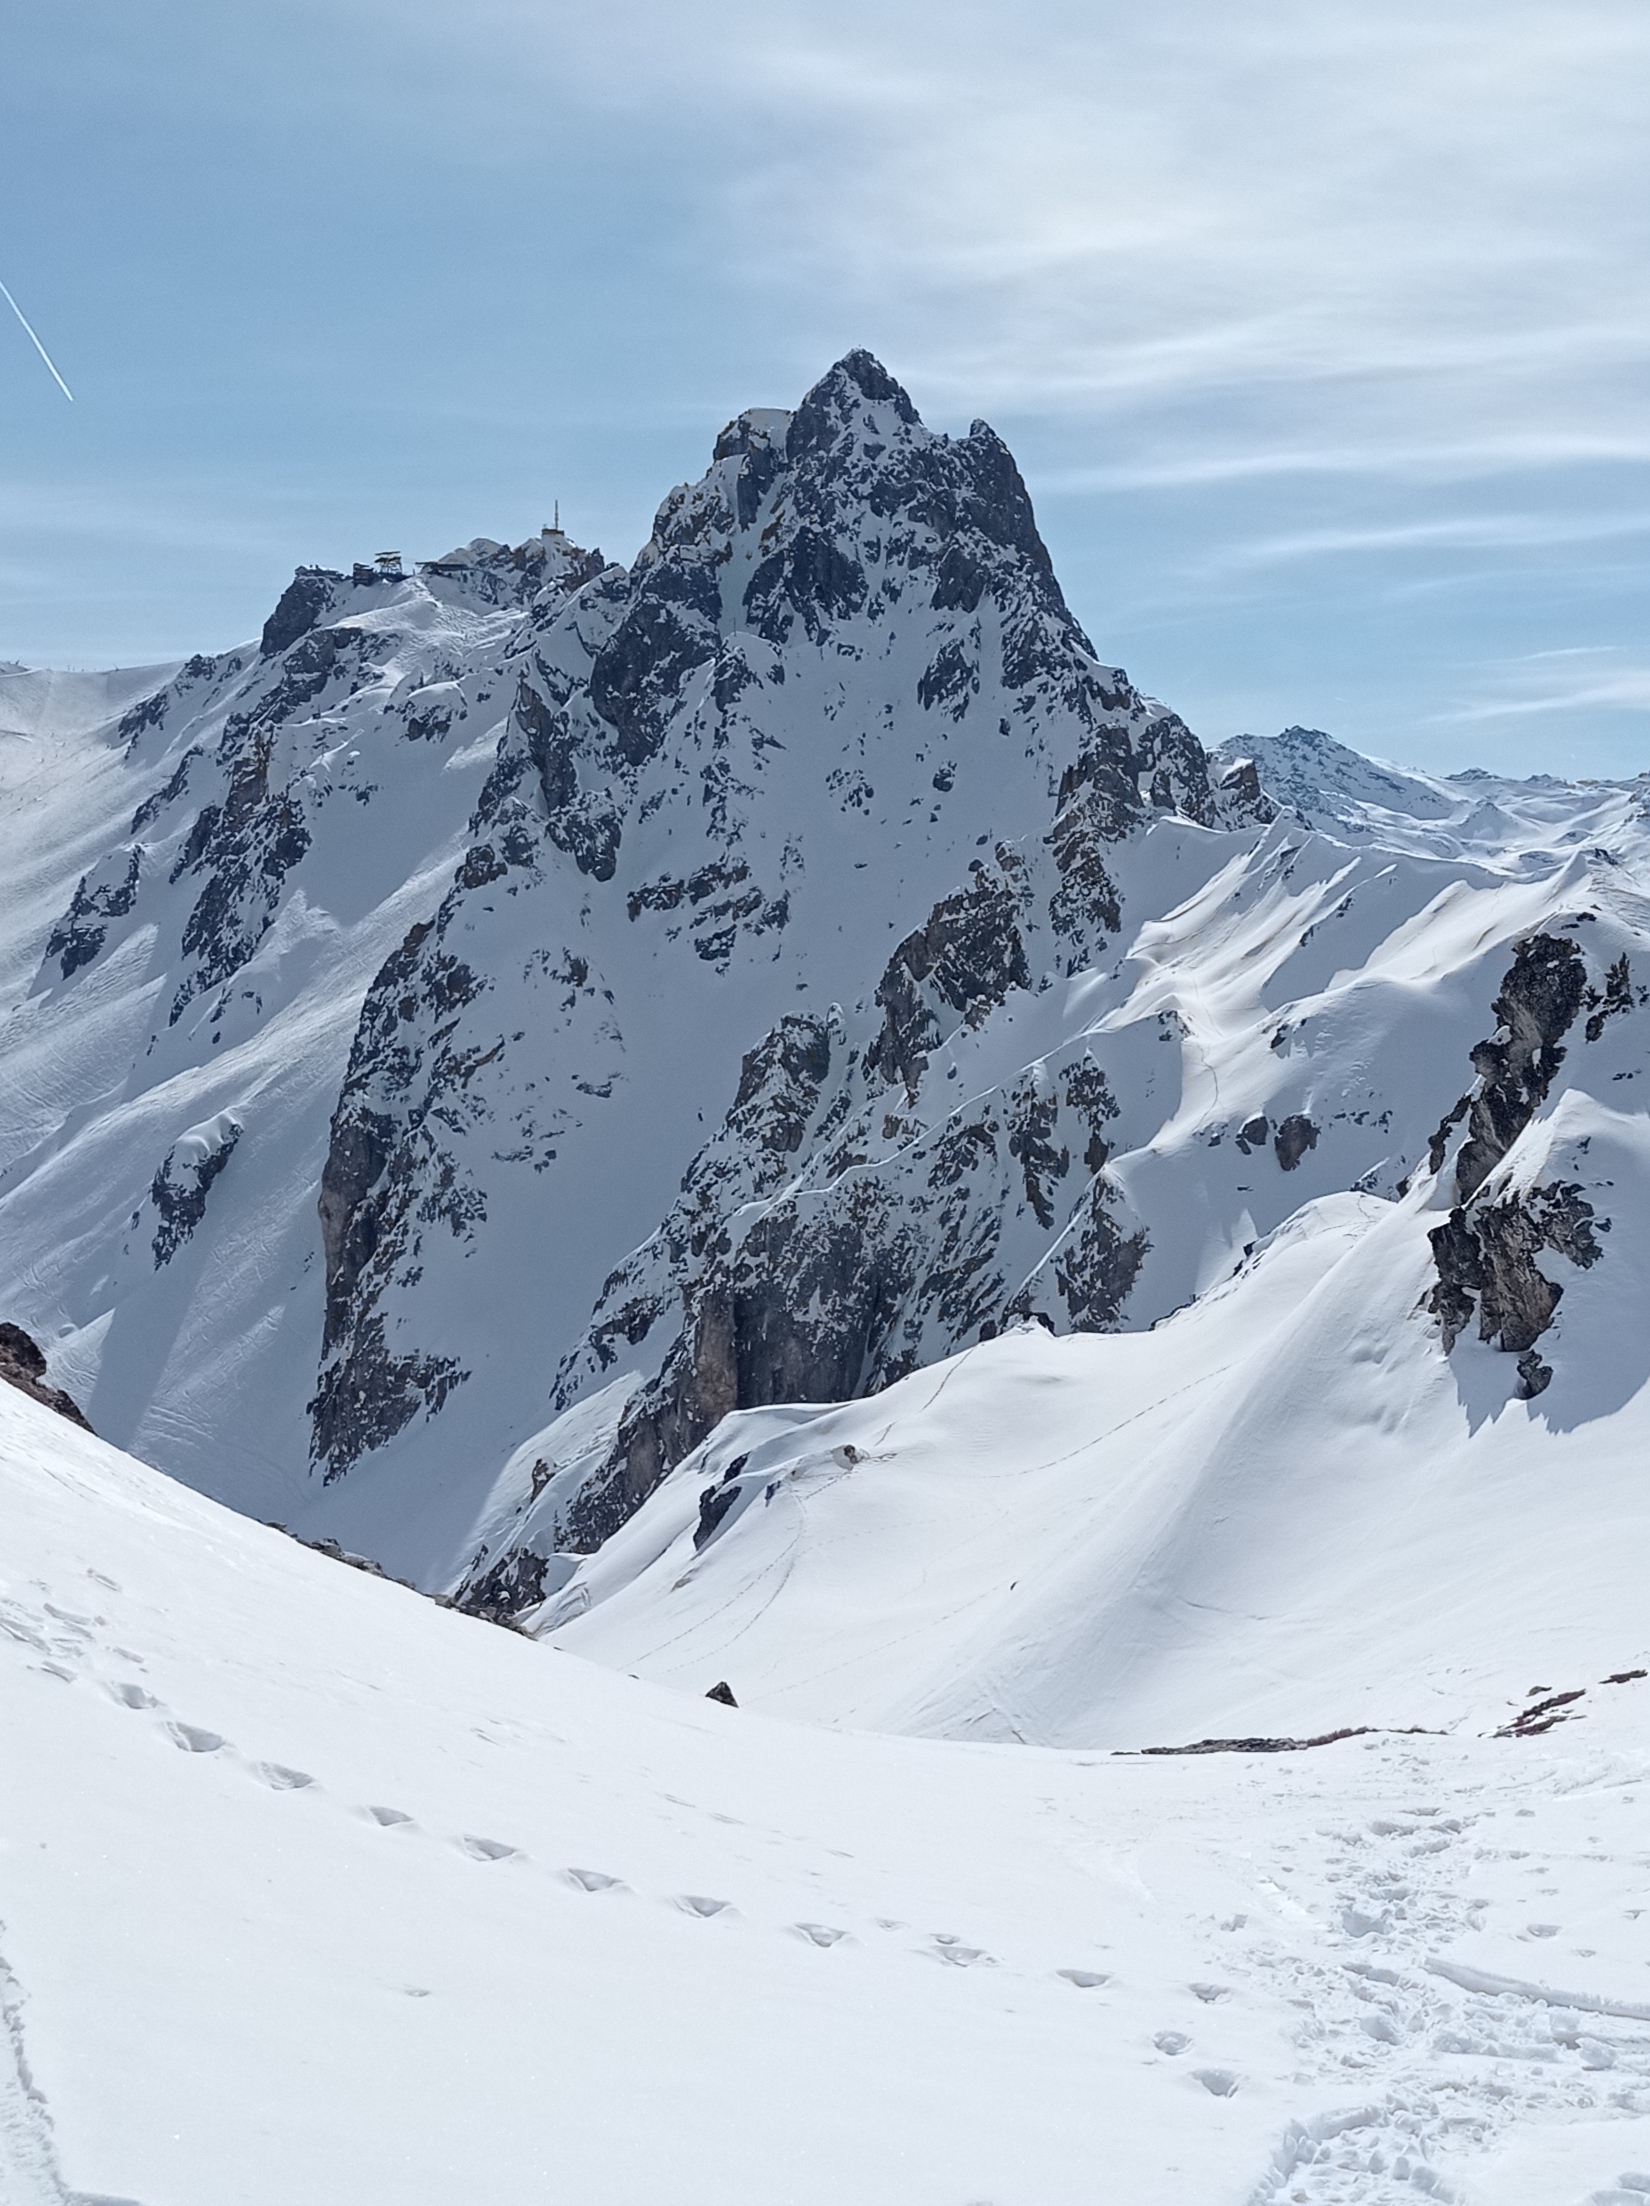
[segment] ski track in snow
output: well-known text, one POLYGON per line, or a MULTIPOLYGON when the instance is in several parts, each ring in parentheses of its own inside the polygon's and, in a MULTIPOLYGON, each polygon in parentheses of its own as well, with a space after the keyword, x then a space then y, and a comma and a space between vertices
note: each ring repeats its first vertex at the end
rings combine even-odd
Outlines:
POLYGON ((0 1922, 0 2201, 5 2206, 142 2206, 139 2200, 67 2188, 58 2165, 54 2129, 49 2108, 29 2066, 25 2035, 26 1996, 4 1957, 5 1927, 0 1922))

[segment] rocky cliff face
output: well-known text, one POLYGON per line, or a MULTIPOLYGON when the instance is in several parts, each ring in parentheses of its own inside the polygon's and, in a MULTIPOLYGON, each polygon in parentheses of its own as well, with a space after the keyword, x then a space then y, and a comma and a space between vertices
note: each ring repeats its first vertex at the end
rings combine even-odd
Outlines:
POLYGON ((66 1390, 52 1387, 47 1377, 47 1359, 37 1342, 19 1326, 4 1321, 0 1326, 0 1381, 10 1385, 84 1429, 90 1429, 86 1419, 66 1390))
POLYGON ((1535 1261, 1548 1251, 1578 1268, 1592 1267, 1604 1252, 1596 1235, 1610 1231, 1575 1181, 1539 1181, 1504 1166, 1547 1101, 1567 1056, 1566 1038, 1586 1008, 1583 1046, 1601 1040, 1609 1021, 1644 1001, 1624 951, 1594 979, 1578 942, 1541 932, 1520 943, 1493 1005, 1499 1029, 1471 1051, 1479 1082, 1442 1122, 1431 1143, 1432 1170, 1441 1169, 1451 1129, 1465 1117, 1467 1129, 1453 1162, 1454 1208, 1430 1236, 1439 1278, 1428 1305, 1438 1317, 1447 1350, 1476 1316, 1479 1338, 1517 1356, 1521 1394, 1531 1399, 1549 1385, 1553 1373, 1534 1347, 1553 1322, 1565 1287, 1535 1261))

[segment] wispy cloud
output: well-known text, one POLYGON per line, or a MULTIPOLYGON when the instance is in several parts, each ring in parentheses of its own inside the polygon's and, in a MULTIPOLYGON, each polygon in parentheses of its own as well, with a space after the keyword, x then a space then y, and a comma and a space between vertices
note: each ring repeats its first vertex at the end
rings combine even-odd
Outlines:
POLYGON ((1507 512, 1407 521, 1378 526, 1306 529, 1294 534, 1223 547, 1201 562, 1202 571, 1211 574, 1325 558, 1433 551, 1472 550, 1507 553, 1650 537, 1650 513, 1615 516, 1507 512))
MULTIPOLYGON (((395 0, 396 22, 499 59, 554 98, 645 119, 672 166, 674 196, 699 226, 708 280, 783 309, 801 346, 823 321, 873 331, 906 371, 962 406, 1091 418, 1156 445, 1147 468, 1176 465, 1157 432, 1170 409, 1214 401, 1223 413, 1217 454, 1181 453, 1183 467, 1266 467, 1279 450, 1389 454, 1580 448, 1643 457, 1642 376, 1650 358, 1650 136, 1642 128, 1650 17, 1638 0, 1384 0, 1380 8, 1291 0, 1246 10, 1215 0, 1162 0, 1150 10, 1091 0, 911 0, 896 12, 866 0, 760 5, 754 0, 626 0, 600 11, 527 0, 474 0, 461 22, 430 0, 395 0)), ((1183 443, 1208 445, 1208 420, 1183 423, 1183 443)))
POLYGON ((1636 656, 1621 647, 1584 647, 1537 654, 1488 671, 1484 694, 1436 717, 1441 723, 1466 724, 1598 713, 1650 713, 1650 655, 1636 656))

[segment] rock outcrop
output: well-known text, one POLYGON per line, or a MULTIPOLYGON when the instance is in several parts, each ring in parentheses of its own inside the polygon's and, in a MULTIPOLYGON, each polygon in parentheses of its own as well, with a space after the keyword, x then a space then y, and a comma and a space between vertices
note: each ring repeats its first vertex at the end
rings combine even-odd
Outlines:
POLYGON ((0 1379, 86 1430, 91 1430, 88 1420, 68 1393, 47 1383, 47 1358, 29 1333, 13 1322, 0 1322, 0 1379))
POLYGON ((1553 1370, 1535 1353, 1535 1344, 1552 1323, 1565 1288, 1537 1266, 1537 1256, 1552 1251, 1577 1267, 1590 1267, 1603 1254, 1596 1234, 1610 1230, 1573 1182, 1504 1187, 1500 1167, 1547 1100, 1566 1055, 1565 1040, 1586 1004, 1594 1005, 1587 1038, 1599 1040, 1607 1018, 1633 1004, 1626 956, 1612 963, 1601 990, 1592 987, 1583 953, 1573 939, 1541 933, 1520 942, 1493 1005, 1499 1029, 1471 1051, 1479 1084, 1447 1114, 1430 1144, 1433 1170, 1441 1168, 1451 1131, 1465 1117, 1468 1129, 1453 1162, 1456 1205, 1430 1237, 1439 1279, 1427 1305, 1438 1316, 1446 1352, 1477 1316, 1478 1337, 1519 1358, 1520 1391, 1529 1399, 1550 1384, 1553 1370))

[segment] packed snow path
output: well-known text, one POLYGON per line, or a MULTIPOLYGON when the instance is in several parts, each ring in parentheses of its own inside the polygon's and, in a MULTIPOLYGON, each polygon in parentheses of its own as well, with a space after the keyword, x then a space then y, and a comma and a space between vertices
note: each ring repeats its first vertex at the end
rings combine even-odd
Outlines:
POLYGON ((6 2205, 121 2199, 142 2206, 451 2206, 486 2195, 835 2206, 845 2197, 897 2206, 1246 2206, 1451 2199, 1514 2206, 1633 2200, 1650 2157, 1650 1909, 1645 1908, 1648 1680, 1587 1681, 1586 1718, 1528 1738, 1371 1737, 1299 1754, 1154 1759, 816 1732, 615 1676, 327 1561, 211 1505, 17 1396, 0 1400, 6 1546, 0 1593, 0 1710, 7 1781, 0 1826, 9 2069, 0 2069, 6 2205))

